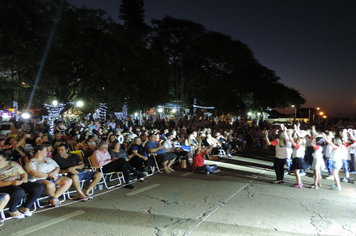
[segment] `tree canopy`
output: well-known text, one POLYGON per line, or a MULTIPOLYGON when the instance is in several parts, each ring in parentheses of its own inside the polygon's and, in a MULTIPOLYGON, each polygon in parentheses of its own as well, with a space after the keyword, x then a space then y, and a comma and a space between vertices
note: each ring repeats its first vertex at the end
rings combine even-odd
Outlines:
POLYGON ((260 64, 247 44, 218 32, 207 30, 205 26, 189 20, 179 19, 167 16, 162 19, 152 19, 150 27, 144 23, 144 0, 122 1, 118 14, 125 24, 120 25, 107 16, 106 12, 99 9, 77 8, 62 0, 49 1, 37 0, 30 1, 24 0, 1 0, 0 5, 0 101, 5 105, 11 106, 13 100, 18 101, 20 109, 26 107, 41 65, 43 65, 39 83, 35 86, 35 95, 31 107, 41 108, 43 103, 55 99, 64 102, 80 99, 85 101, 87 112, 99 107, 99 102, 107 102, 109 112, 120 111, 123 104, 127 100, 130 109, 145 109, 173 100, 191 103, 195 97, 201 103, 216 107, 219 112, 236 112, 252 109, 264 111, 268 108, 284 108, 290 104, 303 105, 305 101, 298 91, 283 85, 274 71, 260 64), (48 51, 46 49, 50 33, 55 24, 56 29, 48 51), (47 59, 42 63, 44 53, 48 53, 47 59))

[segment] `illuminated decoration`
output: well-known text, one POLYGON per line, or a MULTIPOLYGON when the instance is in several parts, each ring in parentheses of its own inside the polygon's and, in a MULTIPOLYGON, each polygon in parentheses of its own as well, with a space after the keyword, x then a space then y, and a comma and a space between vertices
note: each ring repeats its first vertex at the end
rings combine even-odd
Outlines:
POLYGON ((52 135, 54 135, 54 120, 58 119, 60 116, 60 112, 64 109, 65 105, 66 104, 60 103, 59 105, 57 101, 53 101, 52 105, 46 104, 44 104, 44 107, 47 109, 48 113, 48 122, 50 127, 49 132, 52 135))
POLYGON ((122 115, 123 116, 122 119, 124 121, 126 121, 128 115, 127 112, 128 108, 127 110, 127 102, 125 102, 123 106, 122 115))
POLYGON ((153 114, 152 123, 155 123, 156 119, 157 119, 155 107, 153 109, 153 114))
POLYGON ((193 111, 194 109, 194 115, 196 113, 196 109, 197 109, 194 105, 198 104, 197 103, 197 99, 195 97, 194 100, 193 105, 194 103, 193 107, 194 107, 193 111))
POLYGON ((17 113, 18 111, 18 103, 15 101, 13 101, 13 108, 14 110, 13 115, 16 121, 18 121, 19 117, 17 113))
POLYGON ((142 110, 140 110, 139 119, 139 124, 142 125, 143 123, 143 117, 142 110))
POLYGON ((106 119, 106 112, 107 108, 106 103, 100 103, 100 105, 99 109, 98 114, 101 119, 101 120, 105 121, 106 119))

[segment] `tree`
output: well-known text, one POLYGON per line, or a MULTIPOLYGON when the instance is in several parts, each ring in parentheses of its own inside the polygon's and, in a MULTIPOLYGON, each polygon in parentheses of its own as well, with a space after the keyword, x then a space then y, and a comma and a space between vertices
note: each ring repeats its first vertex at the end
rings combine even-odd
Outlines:
POLYGON ((144 0, 123 0, 121 1, 119 18, 124 21, 124 27, 130 31, 140 31, 145 32, 148 28, 148 27, 144 22, 145 18, 144 11, 144 0))

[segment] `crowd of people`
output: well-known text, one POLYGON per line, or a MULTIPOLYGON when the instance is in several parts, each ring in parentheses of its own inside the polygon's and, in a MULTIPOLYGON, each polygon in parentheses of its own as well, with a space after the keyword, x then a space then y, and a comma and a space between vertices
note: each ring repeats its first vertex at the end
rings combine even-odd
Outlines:
POLYGON ((328 173, 325 179, 334 180, 335 184, 330 186, 332 190, 341 191, 341 187, 339 174, 341 167, 345 173, 345 177, 341 181, 342 182, 350 182, 350 172, 355 174, 355 160, 356 138, 356 130, 352 129, 341 129, 336 132, 325 130, 316 130, 315 125, 309 130, 300 130, 300 124, 296 124, 289 129, 283 125, 273 130, 270 135, 265 130, 264 135, 267 145, 274 145, 276 154, 274 161, 274 167, 276 175, 276 180, 272 183, 277 184, 284 184, 284 173, 292 171, 296 178, 296 182, 292 187, 299 188, 303 188, 303 183, 301 180, 301 172, 305 173, 305 169, 314 169, 314 184, 310 186, 313 190, 321 187, 322 172, 324 171, 328 173), (287 163, 288 169, 284 170, 284 163, 287 163))
MULTIPOLYGON (((342 165, 345 172, 355 171, 354 164, 355 132, 351 130, 345 130, 341 133, 327 132, 322 133, 309 123, 301 123, 292 129, 263 122, 242 120, 233 122, 223 121, 216 123, 213 119, 190 119, 183 119, 177 122, 157 122, 153 125, 141 125, 112 119, 105 121, 98 120, 62 121, 55 122, 53 138, 49 133, 50 127, 47 120, 38 120, 25 121, 20 125, 16 125, 22 129, 21 134, 9 133, 5 139, 0 142, 0 210, 7 206, 12 217, 21 219, 32 215, 30 208, 45 190, 51 206, 57 206, 61 204, 58 198, 72 186, 75 188, 81 201, 88 201, 93 198, 90 192, 100 181, 105 173, 122 172, 126 188, 134 189, 130 179, 134 178, 138 181, 146 182, 145 176, 154 170, 156 160, 160 163, 163 172, 170 173, 177 170, 189 168, 196 173, 211 174, 219 172, 217 165, 205 165, 206 156, 222 154, 231 159, 233 153, 245 152, 247 144, 258 138, 264 149, 273 144, 276 149, 276 156, 274 162, 274 168, 278 179, 272 183, 284 183, 284 165, 287 161, 287 172, 293 172, 296 177, 296 183, 293 187, 302 188, 303 184, 300 177, 302 171, 313 166, 315 181, 312 187, 316 189, 320 187, 321 171, 326 167, 336 182, 332 189, 341 190, 338 174, 339 169, 342 165), (82 158, 70 152, 75 150, 81 150, 88 159, 82 158), (24 204, 21 212, 17 209, 25 194, 29 194, 24 204), (81 189, 81 180, 91 181, 87 189, 81 189), (102 171, 87 171, 90 167, 101 168, 102 171)), ((350 182, 348 173, 343 181, 350 182)))

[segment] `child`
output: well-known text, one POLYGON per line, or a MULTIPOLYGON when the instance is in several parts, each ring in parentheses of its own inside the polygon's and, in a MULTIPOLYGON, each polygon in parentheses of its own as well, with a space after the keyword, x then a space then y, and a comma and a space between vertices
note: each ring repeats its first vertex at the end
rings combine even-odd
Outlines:
POLYGON ((341 191, 341 186, 339 176, 339 171, 342 165, 342 157, 343 153, 346 153, 346 149, 344 146, 340 137, 335 137, 333 142, 323 133, 324 138, 333 149, 331 153, 331 158, 330 158, 332 169, 332 174, 334 178, 335 184, 336 185, 331 185, 331 190, 341 191))
POLYGON ((325 168, 325 163, 323 157, 323 147, 316 145, 316 140, 317 136, 314 127, 313 128, 311 146, 314 148, 312 168, 314 171, 314 184, 310 187, 313 189, 317 189, 322 186, 321 185, 320 181, 321 179, 321 173, 320 171, 325 168))
POLYGON ((305 156, 305 142, 306 144, 304 137, 300 134, 299 127, 298 128, 295 126, 296 137, 297 138, 293 139, 289 136, 289 138, 291 142, 294 147, 292 164, 291 169, 296 177, 297 183, 293 185, 293 187, 298 188, 302 188, 303 186, 300 175, 300 171, 301 169, 305 169, 304 154, 305 156))

